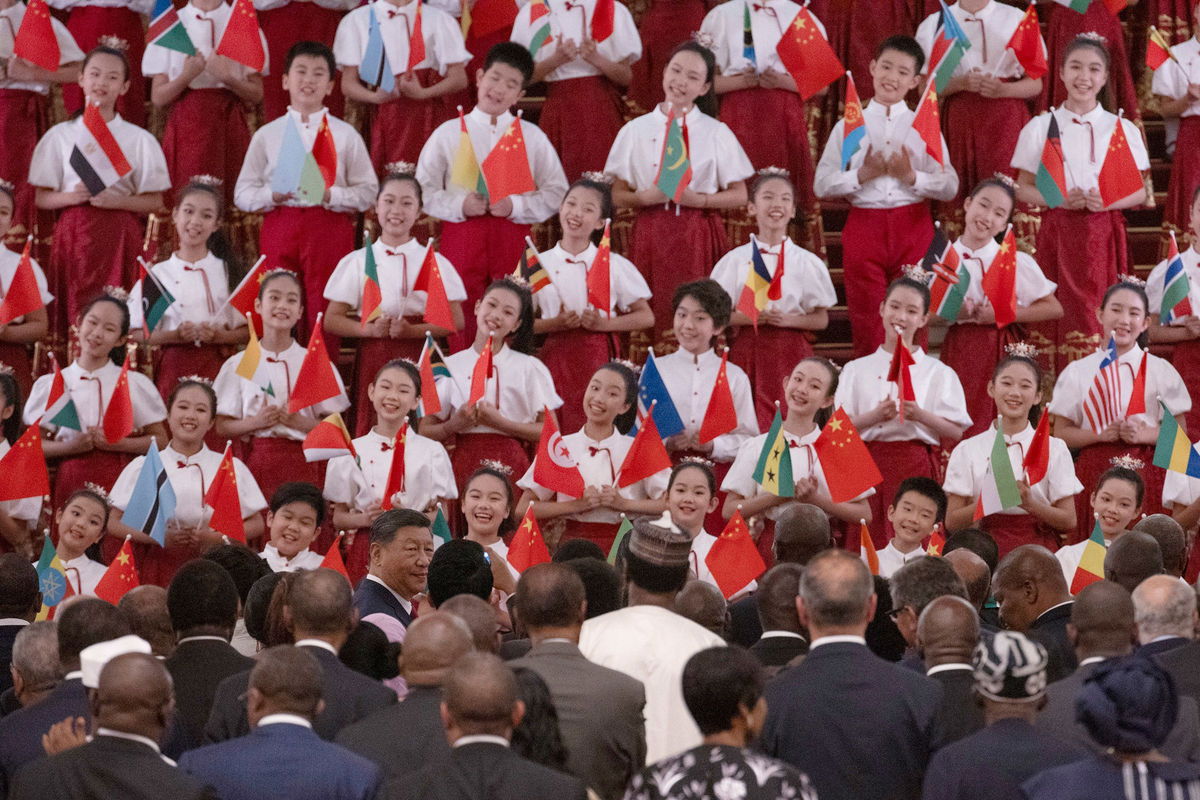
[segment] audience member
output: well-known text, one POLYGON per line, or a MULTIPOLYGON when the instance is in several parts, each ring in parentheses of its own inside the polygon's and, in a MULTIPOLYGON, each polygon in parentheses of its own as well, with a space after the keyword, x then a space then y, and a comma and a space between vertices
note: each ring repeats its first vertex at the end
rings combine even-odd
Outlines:
POLYGON ((1161 549, 1156 538, 1147 533, 1131 530, 1118 537, 1109 546, 1104 557, 1104 567, 1105 579, 1117 583, 1132 593, 1141 582, 1150 576, 1162 574, 1164 570, 1164 562, 1161 549))
MULTIPOLYGON (((13 684, 11 691, 18 708, 30 707, 48 696, 63 678, 63 670, 59 659, 57 624, 53 619, 34 623, 21 629, 13 643, 12 660, 10 671, 13 684)), ((17 709, 13 708, 4 713, 8 714, 17 709)))
POLYGON ((1165 514, 1152 514, 1142 519, 1135 524, 1131 531, 1145 533, 1153 537, 1159 545, 1163 563, 1163 570, 1166 574, 1176 577, 1182 577, 1187 562, 1187 537, 1180 523, 1165 514))
POLYGON ((729 627, 728 603, 719 589, 706 581, 690 580, 676 598, 675 609, 677 613, 724 639, 729 627))
POLYGON ((1194 590, 1174 576, 1163 574, 1149 577, 1139 584, 1132 593, 1139 646, 1136 652, 1144 656, 1155 656, 1186 645, 1194 638, 1197 624, 1200 620, 1197 613, 1197 599, 1194 590))
POLYGON ((786 562, 777 564, 765 573, 758 581, 758 588, 755 597, 762 634, 759 640, 748 649, 767 668, 768 675, 773 675, 785 666, 807 653, 808 643, 798 614, 796 600, 803 568, 799 563, 786 562))
POLYGON ((128 591, 119 601, 118 608, 129 624, 132 632, 150 643, 153 654, 161 659, 169 658, 176 647, 176 639, 167 605, 167 591, 162 587, 153 585, 137 586, 128 591))
POLYGON ((1023 545, 1012 550, 1000 563, 993 575, 993 591, 999 606, 1000 621, 1006 629, 1022 632, 1045 647, 1048 655, 1047 678, 1052 683, 1072 673, 1078 664, 1075 651, 1067 631, 1073 602, 1057 558, 1046 549, 1037 545, 1023 545))
POLYGON ((927 676, 942 685, 943 695, 938 715, 938 722, 947 743, 956 741, 982 728, 984 724, 982 712, 973 695, 974 683, 972 657, 980 638, 980 626, 977 614, 969 602, 955 595, 943 595, 930 602, 918 619, 916 636, 918 649, 923 660, 927 676))
POLYGON ((0 693, 13 687, 14 681, 7 668, 12 662, 12 653, 15 639, 21 630, 35 620, 41 605, 41 594, 37 572, 32 564, 17 553, 5 553, 0 556, 0 657, 6 669, 0 669, 0 693))

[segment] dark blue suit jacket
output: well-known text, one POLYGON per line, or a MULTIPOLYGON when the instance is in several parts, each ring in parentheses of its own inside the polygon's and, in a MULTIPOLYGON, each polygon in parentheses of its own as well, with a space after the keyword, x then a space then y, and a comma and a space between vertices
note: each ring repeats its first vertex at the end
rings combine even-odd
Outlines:
POLYGON ((0 795, 4 794, 16 770, 22 765, 45 757, 41 739, 51 726, 66 718, 79 716, 90 719, 91 715, 86 690, 78 677, 64 681, 40 702, 12 713, 0 720, 0 795))
POLYGON ((370 800, 375 797, 381 781, 381 771, 370 761, 322 739, 311 729, 296 724, 278 723, 256 728, 247 736, 189 751, 181 757, 178 767, 214 789, 221 800, 370 800))
POLYGON ((397 618, 406 628, 412 623, 412 616, 386 587, 373 580, 365 578, 360 583, 354 594, 354 604, 359 611, 360 619, 372 614, 383 614, 397 618))

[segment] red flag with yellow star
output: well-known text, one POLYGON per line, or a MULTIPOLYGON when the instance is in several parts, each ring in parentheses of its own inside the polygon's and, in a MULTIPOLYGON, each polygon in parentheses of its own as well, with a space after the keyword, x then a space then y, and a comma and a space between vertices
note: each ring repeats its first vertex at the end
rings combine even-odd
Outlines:
POLYGON ((426 298, 424 320, 427 324, 442 328, 453 333, 456 329, 453 313, 433 245, 432 240, 427 246, 422 266, 413 285, 413 291, 426 291, 426 298))
POLYGON ((116 606, 127 592, 140 585, 131 547, 131 536, 127 536, 119 551, 95 587, 95 596, 116 606))
POLYGON ((311 153, 322 175, 326 189, 331 188, 335 183, 338 159, 336 145, 329 126, 329 117, 327 113, 323 118, 314 141, 311 153))
POLYGON ((341 533, 330 546, 323 558, 320 567, 330 569, 340 573, 350 581, 350 577, 340 550, 340 546, 342 538, 345 534, 341 533))
POLYGON ((933 82, 931 81, 920 101, 915 115, 911 124, 912 130, 918 133, 924 143, 926 152, 941 166, 945 166, 937 91, 933 82))
POLYGON ((655 424, 653 412, 647 414, 635 436, 634 440, 621 465, 616 481, 619 488, 625 488, 665 470, 669 470, 672 465, 671 460, 655 424))
POLYGON ((401 427, 396 437, 391 444, 392 456, 381 506, 382 510, 389 510, 395 507, 393 499, 395 495, 403 492, 405 487, 405 454, 408 425, 406 421, 401 427))
POLYGON ((1048 72, 1045 46, 1043 41, 1035 4, 1030 3, 1024 16, 1007 43, 1007 48, 1011 50, 1028 78, 1035 80, 1043 78, 1048 72))
POLYGON ((703 444, 713 440, 717 437, 731 432, 737 428, 737 414, 727 374, 727 363, 728 349, 725 349, 699 432, 699 442, 703 444))
POLYGON ((799 94, 805 101, 842 76, 844 68, 829 43, 822 34, 812 14, 802 5, 776 46, 776 52, 781 62, 795 82, 799 94))
POLYGON ((215 50, 216 54, 225 56, 245 66, 253 72, 262 72, 266 62, 266 52, 264 48, 253 0, 235 0, 231 13, 220 41, 215 50))
POLYGON ((929 542, 926 549, 926 554, 930 556, 941 556, 945 543, 945 537, 942 532, 940 526, 935 526, 930 536, 929 542))
POLYGON ((414 20, 408 44, 409 52, 406 71, 413 71, 426 57, 426 48, 423 34, 422 15, 422 5, 421 0, 417 0, 414 16, 414 20))
POLYGON ((322 314, 318 314, 305 356, 295 381, 295 385, 291 387, 288 408, 289 413, 294 413, 338 396, 343 392, 323 339, 322 314))
POLYGON ((209 528, 233 540, 246 543, 245 529, 233 460, 231 445, 227 444, 223 457, 216 474, 203 499, 203 503, 214 511, 208 523, 209 528))
POLYGON ((60 47, 54 31, 48 6, 45 0, 29 0, 19 28, 16 33, 13 45, 13 55, 49 72, 56 72, 60 66, 61 54, 60 47))
POLYGON ((1123 118, 1119 117, 1108 146, 1098 179, 1098 188, 1103 204, 1108 207, 1137 193, 1144 189, 1141 173, 1138 168, 1124 129, 1123 118))
POLYGON ((134 429, 134 416, 129 385, 129 355, 128 350, 118 379, 104 412, 102 423, 103 432, 107 442, 113 444, 131 435, 134 429))
POLYGON ((996 328, 1003 328, 1015 322, 1017 309, 1016 285, 1017 279, 1017 245, 1011 223, 999 250, 982 278, 982 288, 994 311, 996 328))
POLYGON ((729 520, 724 529, 713 544, 705 558, 705 563, 722 593, 727 600, 765 572, 766 566, 750 533, 747 523, 738 508, 729 520))
POLYGON ((855 427, 843 408, 839 407, 825 425, 814 444, 814 449, 823 471, 832 502, 837 503, 845 502, 856 498, 882 481, 882 475, 855 427))
POLYGON ((490 201, 495 203, 508 196, 522 194, 536 190, 536 186, 530 166, 521 124, 521 119, 519 114, 513 121, 480 165, 490 201))
POLYGON ((50 493, 47 465, 44 455, 40 433, 41 417, 36 422, 27 427, 25 431, 0 459, 0 472, 6 479, 0 482, 0 501, 14 500, 32 497, 42 497, 50 493))
POLYGON ((513 535, 508 551, 507 561, 517 572, 522 572, 534 565, 551 562, 551 558, 534 512, 535 502, 530 504, 519 527, 513 535))

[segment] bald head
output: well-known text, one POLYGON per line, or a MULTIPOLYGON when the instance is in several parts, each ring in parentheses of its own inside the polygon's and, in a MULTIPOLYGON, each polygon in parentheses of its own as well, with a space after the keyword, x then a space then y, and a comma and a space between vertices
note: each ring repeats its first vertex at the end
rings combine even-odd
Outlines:
POLYGON ((323 671, 315 656, 306 649, 287 645, 278 645, 260 652, 249 676, 249 693, 247 699, 247 716, 252 727, 256 727, 259 720, 270 714, 279 713, 295 714, 311 721, 320 712, 323 688, 323 671))
POLYGON ((447 671, 457 660, 474 649, 471 629, 462 619, 448 612, 440 610, 422 614, 407 630, 401 656, 401 672, 408 686, 440 686, 443 682, 447 671))
POLYGON ((981 557, 972 551, 964 548, 960 548, 947 553, 943 557, 952 567, 963 583, 967 591, 968 599, 978 612, 987 600, 990 593, 991 581, 991 574, 987 564, 981 557))
POLYGON ((801 633, 802 629, 797 610, 796 603, 800 580, 804 569, 801 565, 793 563, 779 563, 766 572, 759 580, 758 588, 754 595, 761 627, 765 631, 786 631, 794 633, 801 633))
POLYGON ((777 563, 807 564, 817 553, 830 548, 833 544, 828 516, 818 507, 805 503, 792 503, 787 505, 776 521, 775 538, 773 545, 777 563))
POLYGON ((1125 588, 1114 582, 1103 580, 1087 586, 1075 597, 1068 632, 1074 643, 1076 652, 1080 660, 1093 656, 1110 657, 1126 655, 1132 651, 1136 638, 1135 612, 1131 595, 1125 588))
POLYGON ((1119 584, 1131 593, 1145 578, 1163 573, 1163 556, 1157 540, 1146 532, 1128 531, 1112 542, 1106 553, 1104 561, 1105 579, 1119 584))
POLYGON ((500 645, 499 628, 495 611, 489 603, 474 595, 461 594, 455 596, 441 605, 439 610, 452 614, 462 620, 470 629, 475 650, 486 653, 497 653, 500 645))
POLYGON ((98 684, 91 701, 95 726, 144 736, 158 742, 168 724, 173 707, 172 681, 169 674, 161 662, 152 655, 141 653, 130 653, 115 657, 105 665, 100 674, 98 684))
POLYGON ((1133 527, 1132 531, 1145 533, 1155 538, 1159 545, 1162 555, 1164 572, 1175 577, 1181 577, 1185 568, 1186 552, 1186 536, 1182 527, 1176 520, 1164 514, 1153 514, 1142 519, 1133 527))
POLYGON ((953 663, 970 665, 973 651, 979 639, 979 620, 977 610, 968 600, 952 595, 943 595, 930 602, 918 618, 917 633, 918 646, 923 652, 926 667, 953 663))
POLYGON ((1043 612, 1071 599, 1059 561, 1050 551, 1039 545, 1023 545, 1011 551, 998 565, 992 583, 993 591, 1000 606, 1000 616, 1006 628, 1020 632, 1026 631, 1043 612))
POLYGON ((296 572, 288 591, 285 606, 295 640, 311 637, 344 639, 352 626, 353 599, 349 584, 341 574, 329 569, 296 572))
POLYGON ((1197 603, 1194 591, 1176 577, 1164 574, 1150 577, 1137 586, 1132 595, 1139 642, 1146 644, 1160 637, 1169 636, 1194 639, 1197 617, 1197 603))
POLYGON ((698 580, 691 580, 675 598, 675 612, 720 636, 724 637, 727 629, 727 602, 721 591, 711 584, 698 580))
POLYGON ((520 575, 515 594, 516 604, 521 621, 534 639, 539 639, 538 631, 551 629, 555 635, 578 640, 578 631, 585 617, 586 597, 584 584, 578 573, 572 568, 560 563, 548 563, 532 566, 520 575))
POLYGON ((119 610, 128 622, 134 634, 141 637, 151 644, 153 654, 165 658, 173 653, 175 646, 175 636, 167 605, 167 590, 157 585, 144 585, 133 588, 122 597, 118 605, 119 610))
POLYGON ((510 738, 512 730, 518 723, 524 711, 524 705, 520 702, 517 680, 513 674, 495 654, 474 652, 461 657, 447 672, 443 686, 442 716, 449 738, 452 742, 465 735, 489 734, 510 738))
POLYGON ((875 609, 874 583, 870 572, 861 559, 843 550, 827 550, 815 556, 806 567, 800 583, 799 609, 801 620, 810 631, 814 640, 820 636, 847 633, 863 635, 875 609))

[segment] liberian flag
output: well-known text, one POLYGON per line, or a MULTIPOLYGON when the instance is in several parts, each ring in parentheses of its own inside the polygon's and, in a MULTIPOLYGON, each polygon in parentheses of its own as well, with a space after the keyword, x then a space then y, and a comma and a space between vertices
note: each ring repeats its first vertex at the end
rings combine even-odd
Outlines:
POLYGON ((1099 434, 1115 421, 1121 418, 1123 409, 1120 402, 1121 396, 1121 383, 1119 371, 1119 360, 1114 336, 1110 335, 1099 369, 1084 401, 1083 408, 1085 420, 1092 431, 1099 434))
POLYGON ((100 112, 98 105, 88 101, 77 130, 76 142, 69 158, 70 164, 92 196, 97 195, 130 173, 132 168, 100 112))
POLYGON ((82 427, 77 410, 70 393, 66 390, 65 381, 55 357, 51 353, 51 359, 54 365, 54 372, 44 418, 46 422, 61 428, 67 428, 78 431, 82 431, 82 427))

